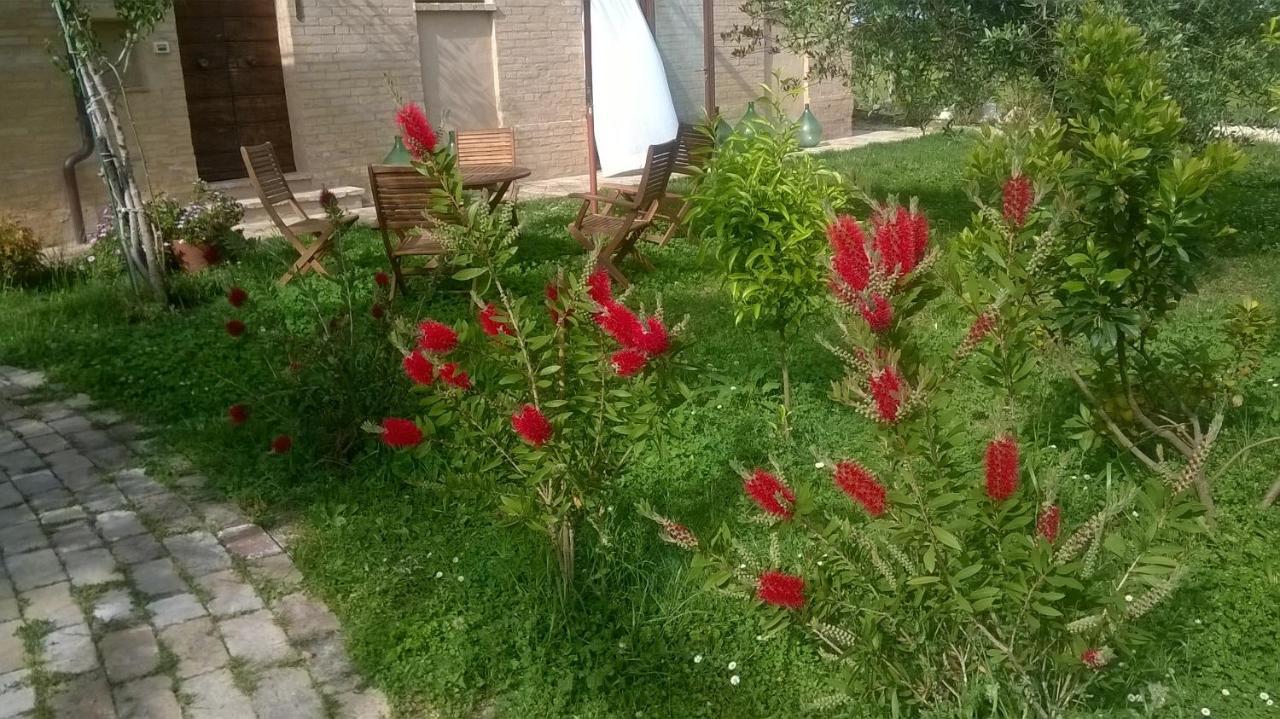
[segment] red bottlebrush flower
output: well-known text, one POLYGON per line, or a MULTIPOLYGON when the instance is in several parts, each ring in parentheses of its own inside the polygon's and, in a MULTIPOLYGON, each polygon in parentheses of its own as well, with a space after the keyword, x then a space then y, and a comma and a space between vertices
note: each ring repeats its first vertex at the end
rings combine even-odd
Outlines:
POLYGON ((670 520, 665 520, 660 523, 660 536, 663 541, 691 550, 700 546, 696 535, 686 526, 670 520))
POLYGON ((248 300, 248 292, 241 287, 237 286, 233 286, 227 293, 227 300, 234 308, 239 308, 248 300))
POLYGON ((421 430, 416 423, 411 420, 399 418, 387 418, 383 420, 381 437, 384 444, 393 448, 404 448, 416 446, 422 441, 423 435, 421 430))
POLYGON ((880 334, 888 330, 892 324, 893 316, 893 308, 889 301, 879 293, 872 295, 871 302, 861 301, 859 305, 859 311, 873 333, 880 334))
POLYGON ((871 374, 869 381, 869 387, 877 414, 882 421, 892 424, 896 422, 900 417, 901 406, 904 398, 904 382, 895 367, 886 367, 871 374))
POLYGON ((1025 223, 1033 201, 1034 192, 1030 178, 1020 174, 1010 177, 1003 186, 1003 200, 1002 213, 1005 220, 1015 228, 1021 228, 1025 223))
POLYGON ((371 306, 370 313, 374 319, 380 320, 385 317, 385 308, 379 303, 375 303, 371 306))
POLYGON ((415 159, 421 160, 428 154, 434 151, 437 141, 436 135, 427 118, 424 111, 418 104, 410 102, 405 104, 397 113, 396 121, 400 128, 404 145, 415 159))
POLYGON ((1019 479, 1019 449, 1015 440, 1010 435, 1003 435, 989 442, 985 454, 985 468, 986 492, 991 499, 997 502, 1005 501, 1017 491, 1019 479))
POLYGON ((870 278, 870 263, 866 248, 866 239, 861 227, 853 217, 841 214, 827 228, 828 241, 832 251, 832 268, 834 275, 832 282, 832 290, 839 296, 847 300, 857 293, 865 290, 870 278))
POLYGON ((210 265, 217 264, 221 258, 221 253, 219 249, 216 245, 208 244, 201 247, 201 253, 205 262, 210 265))
POLYGON ((790 609, 801 609, 805 602, 804 590, 805 584, 803 578, 771 570, 760 575, 757 586, 757 597, 763 602, 790 609))
POLYGON ((860 505, 873 517, 880 517, 886 510, 886 490, 869 470, 857 463, 841 461, 835 465, 834 480, 839 489, 860 505))
POLYGON ((635 348, 650 357, 664 354, 670 347, 670 337, 666 328, 657 317, 650 316, 646 318, 644 323, 646 328, 636 340, 635 348))
POLYGON ((1061 509, 1059 505, 1051 504, 1042 508, 1036 522, 1037 535, 1045 539, 1051 544, 1056 541, 1059 534, 1061 517, 1061 509))
POLYGON ((415 350, 404 357, 403 366, 406 375, 416 384, 424 386, 430 385, 435 381, 434 367, 430 360, 415 350))
POLYGON ((375 273, 374 280, 376 285, 384 288, 389 287, 391 280, 390 276, 385 272, 380 271, 375 273))
POLYGON ((875 232, 873 242, 879 258, 878 267, 887 275, 899 277, 910 273, 924 257, 928 242, 929 226, 927 219, 923 214, 910 212, 906 208, 898 207, 879 214, 873 220, 875 232))
POLYGON ((227 413, 229 422, 233 426, 239 426, 245 423, 249 417, 249 410, 247 406, 243 404, 234 404, 229 407, 227 413))
POLYGON ((608 335, 624 347, 637 348, 642 340, 645 331, 642 323, 631 310, 623 305, 611 300, 609 305, 601 312, 597 313, 594 318, 597 325, 608 335))
POLYGON ((224 327, 227 334, 234 338, 238 338, 243 335, 246 329, 245 323, 238 319, 231 319, 226 322, 224 327))
POLYGON ((776 476, 762 469, 756 469, 744 482, 744 490, 761 509, 769 514, 789 520, 794 514, 794 506, 796 499, 794 492, 776 476))
POLYGON ((596 271, 588 277, 586 281, 589 296, 596 302, 602 306, 607 306, 613 303, 613 297, 611 281, 607 270, 601 269, 596 271))
POLYGON ((979 315, 971 326, 966 336, 965 344, 969 346, 975 346, 983 340, 991 331, 994 328, 997 316, 994 310, 988 309, 979 315))
POLYGON ((458 335, 452 328, 438 321, 429 320, 419 324, 419 336, 418 347, 430 353, 438 355, 446 355, 456 347, 458 340, 458 335))
POLYGON ((270 444, 270 451, 275 454, 285 454, 291 451, 293 445, 293 441, 292 437, 286 434, 282 434, 275 437, 270 444))
POLYGON ((492 303, 488 303, 485 307, 480 310, 478 314, 478 320, 483 332, 489 336, 496 336, 500 334, 512 335, 512 330, 507 324, 494 320, 497 309, 492 303))
POLYGON ((645 353, 639 350, 631 348, 623 348, 613 353, 611 357, 611 366, 620 377, 632 377, 641 371, 647 363, 647 357, 645 353))
POLYGON ((515 413, 511 417, 511 425, 514 431, 525 441, 535 447, 541 447, 551 438, 553 429, 550 423, 539 409, 531 404, 525 404, 515 413))
POLYGON ((449 362, 441 365, 439 375, 441 380, 453 387, 463 390, 467 390, 471 388, 472 384, 468 374, 464 371, 460 370, 456 363, 449 362))
POLYGON ((567 311, 563 317, 555 305, 559 302, 559 289, 554 283, 548 283, 545 289, 545 295, 549 316, 554 324, 559 325, 563 323, 569 313, 567 311))
POLYGON ((338 204, 338 200, 335 194, 327 187, 323 187, 318 198, 320 206, 327 212, 331 212, 339 209, 338 204))
POLYGON ((1100 670, 1110 662, 1113 657, 1113 652, 1106 646, 1099 648, 1091 648, 1087 649, 1082 653, 1081 658, 1082 663, 1087 667, 1093 670, 1100 670))

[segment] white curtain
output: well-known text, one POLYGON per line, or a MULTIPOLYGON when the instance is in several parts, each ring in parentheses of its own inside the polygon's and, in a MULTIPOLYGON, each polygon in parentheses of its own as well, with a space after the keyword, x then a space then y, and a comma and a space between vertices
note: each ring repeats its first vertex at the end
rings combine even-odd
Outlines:
POLYGON ((595 140, 602 174, 614 175, 643 168, 648 146, 674 139, 678 130, 678 122, 660 55, 637 0, 590 0, 592 28, 592 55, 595 140))

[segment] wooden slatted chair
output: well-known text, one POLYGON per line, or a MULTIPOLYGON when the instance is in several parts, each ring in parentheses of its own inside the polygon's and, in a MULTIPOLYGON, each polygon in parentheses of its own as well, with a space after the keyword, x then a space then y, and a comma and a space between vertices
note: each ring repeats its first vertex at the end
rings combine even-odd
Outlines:
POLYGON ((278 285, 285 285, 297 275, 313 272, 327 276, 328 272, 320 262, 320 258, 330 247, 335 235, 356 221, 356 215, 347 215, 335 222, 327 217, 310 218, 290 189, 271 143, 267 142, 259 145, 241 146, 241 154, 250 180, 265 210, 279 231, 300 256, 278 280, 278 285), (288 222, 279 214, 282 207, 288 208, 299 218, 288 222))
POLYGON ((444 254, 444 246, 431 233, 434 222, 427 214, 431 190, 440 185, 410 166, 388 165, 369 165, 368 172, 378 225, 393 275, 389 296, 393 300, 398 289, 405 285, 405 276, 427 274, 439 264, 435 258, 444 254), (405 267, 404 259, 416 256, 429 258, 427 264, 421 267, 405 267))
MULTIPOLYGON (((689 176, 696 176, 703 168, 714 150, 714 138, 703 129, 689 124, 680 123, 677 136, 677 146, 673 172, 689 176)), ((683 193, 668 189, 661 199, 654 219, 665 221, 668 225, 666 230, 658 239, 649 238, 660 246, 664 246, 683 228, 688 211, 688 197, 683 193)), ((632 196, 638 190, 636 186, 609 184, 602 187, 632 196)))
MULTIPOLYGON (((458 163, 460 167, 488 166, 516 166, 516 140, 514 128, 499 128, 497 129, 465 130, 455 132, 458 163)), ((512 183, 498 183, 482 188, 495 200, 510 194, 506 199, 514 206, 516 195, 516 189, 512 183)), ((496 206, 496 202, 491 202, 491 207, 496 206)))
POLYGON ((605 189, 600 194, 576 193, 569 195, 583 201, 580 211, 567 231, 585 248, 596 253, 596 267, 608 270, 609 274, 625 288, 630 282, 617 265, 628 255, 634 254, 645 269, 653 268, 634 248, 641 234, 651 226, 667 187, 677 154, 678 140, 674 139, 668 142, 649 146, 645 167, 638 184, 631 193, 605 189))

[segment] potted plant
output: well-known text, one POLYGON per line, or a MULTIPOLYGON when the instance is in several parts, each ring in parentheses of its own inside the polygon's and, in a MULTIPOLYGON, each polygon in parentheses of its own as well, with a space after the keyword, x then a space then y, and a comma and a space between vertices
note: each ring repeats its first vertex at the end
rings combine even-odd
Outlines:
POLYGON ((192 201, 185 205, 176 199, 162 193, 148 203, 147 211, 170 251, 174 263, 189 273, 195 273, 236 254, 244 239, 242 234, 233 228, 243 219, 243 207, 230 197, 211 188, 201 180, 193 185, 192 201))

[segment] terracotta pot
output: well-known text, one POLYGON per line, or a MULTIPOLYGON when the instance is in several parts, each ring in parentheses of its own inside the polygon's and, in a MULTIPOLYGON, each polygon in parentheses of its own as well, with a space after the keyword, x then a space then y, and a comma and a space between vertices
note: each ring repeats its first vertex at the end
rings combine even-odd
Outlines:
POLYGON ((196 274, 217 263, 220 258, 217 246, 202 243, 194 244, 183 241, 177 241, 172 244, 174 254, 178 259, 184 271, 190 274, 196 274))

